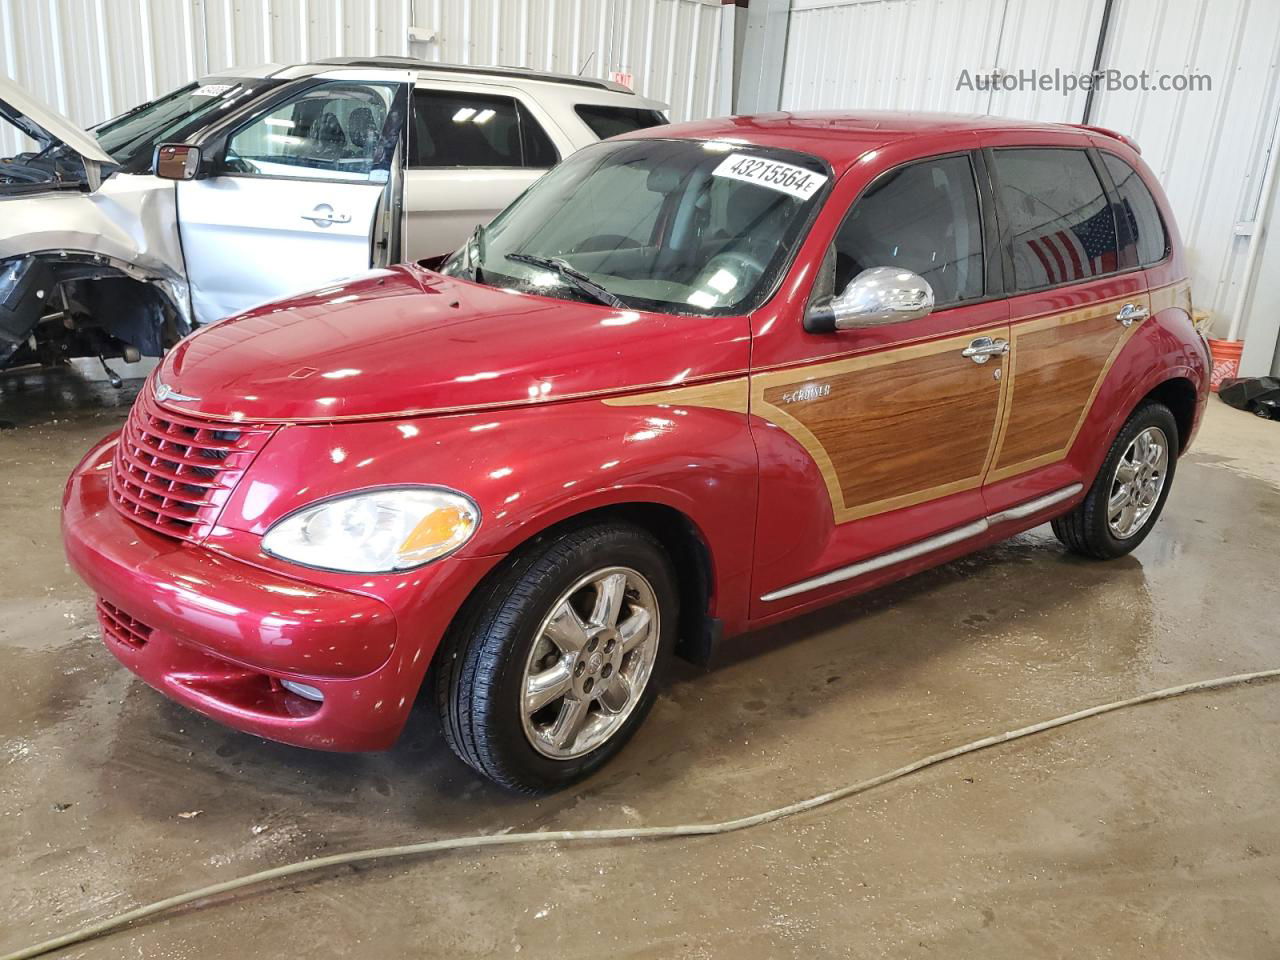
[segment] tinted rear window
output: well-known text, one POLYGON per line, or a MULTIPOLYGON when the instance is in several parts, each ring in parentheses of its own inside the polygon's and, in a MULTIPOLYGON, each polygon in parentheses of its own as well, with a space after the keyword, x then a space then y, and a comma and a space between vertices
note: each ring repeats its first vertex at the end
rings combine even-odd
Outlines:
POLYGON ((1119 194, 1121 203, 1131 234, 1136 244, 1139 263, 1144 267, 1162 261, 1169 252, 1169 241, 1155 200, 1137 172, 1123 160, 1113 154, 1103 154, 1103 160, 1119 194))
POLYGON ((575 106, 576 113, 598 138, 603 139, 632 131, 666 124, 668 119, 658 110, 582 104, 575 106))
POLYGON ((1004 149, 995 151, 995 166, 1004 210, 1011 235, 1016 289, 1027 290, 1082 281, 1118 270, 1118 246, 1114 214, 1098 177, 1085 151, 1069 149, 1004 149))
POLYGON ((466 167, 502 168, 549 168, 558 161, 558 153, 546 133, 525 107, 510 97, 422 89, 414 90, 412 123, 410 129, 409 164, 411 168, 466 167))

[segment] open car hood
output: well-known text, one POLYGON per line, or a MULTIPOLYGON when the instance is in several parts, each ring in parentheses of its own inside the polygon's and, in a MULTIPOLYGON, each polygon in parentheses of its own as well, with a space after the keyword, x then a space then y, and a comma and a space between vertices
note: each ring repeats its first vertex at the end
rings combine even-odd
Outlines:
POLYGON ((0 116, 5 118, 45 148, 58 144, 63 144, 78 155, 85 164, 87 177, 91 188, 96 188, 101 179, 101 167, 115 165, 114 159, 106 153, 92 135, 28 93, 7 77, 0 75, 0 116))

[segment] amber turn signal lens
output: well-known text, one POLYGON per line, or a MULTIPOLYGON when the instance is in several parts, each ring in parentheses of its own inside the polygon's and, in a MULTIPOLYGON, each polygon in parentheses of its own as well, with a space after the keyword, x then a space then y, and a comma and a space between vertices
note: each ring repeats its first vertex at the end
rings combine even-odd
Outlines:
POLYGON ((412 560, 420 554, 425 556, 441 552, 466 539, 470 532, 473 522, 473 512, 458 506, 444 506, 433 511, 422 518, 400 545, 398 552, 403 560, 412 560))

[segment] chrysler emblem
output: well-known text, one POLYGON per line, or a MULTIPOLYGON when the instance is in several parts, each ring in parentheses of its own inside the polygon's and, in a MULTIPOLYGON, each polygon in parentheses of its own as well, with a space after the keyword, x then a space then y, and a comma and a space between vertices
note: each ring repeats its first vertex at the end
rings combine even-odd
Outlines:
POLYGON ((157 379, 154 394, 157 401, 162 402, 166 400, 181 401, 196 401, 200 399, 199 397, 184 395, 177 392, 167 384, 157 379))

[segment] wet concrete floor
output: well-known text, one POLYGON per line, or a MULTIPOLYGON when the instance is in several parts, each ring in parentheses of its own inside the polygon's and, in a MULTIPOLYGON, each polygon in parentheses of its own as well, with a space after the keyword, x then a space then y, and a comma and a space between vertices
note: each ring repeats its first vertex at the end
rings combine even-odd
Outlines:
MULTIPOLYGON (((90 595, 64 565, 57 530, 61 483, 88 444, 121 422, 129 393, 58 377, 9 375, 0 391, 0 499, 0 954, 154 898, 317 854, 467 833, 694 822, 757 811, 872 775, 948 746, 1148 689, 1279 664, 1280 427, 1214 403, 1196 450, 1183 461, 1163 520, 1134 556, 1104 565, 1068 557, 1044 528, 896 586, 737 642, 710 673, 681 667, 629 749, 585 785, 547 800, 516 799, 482 783, 447 752, 428 709, 420 709, 393 751, 355 757, 304 752, 232 732, 166 701, 120 667, 98 641, 90 595)), ((1280 955, 1280 683, 1144 706, 961 759, 809 815, 727 837, 448 855, 340 871, 191 910, 67 953, 85 957, 401 956, 714 957, 1275 957, 1280 955)))

